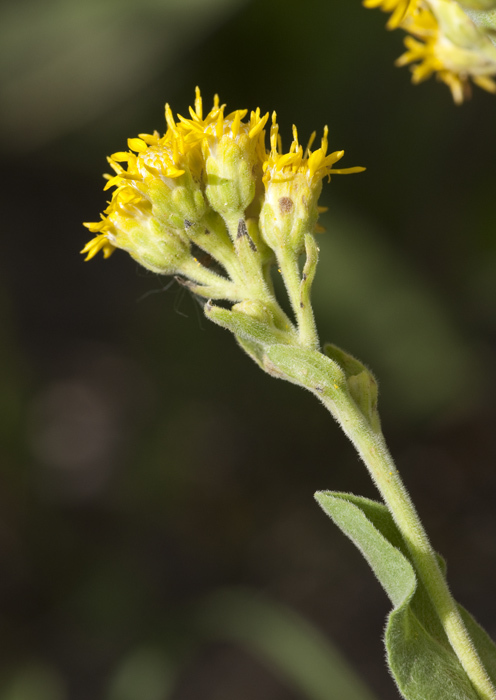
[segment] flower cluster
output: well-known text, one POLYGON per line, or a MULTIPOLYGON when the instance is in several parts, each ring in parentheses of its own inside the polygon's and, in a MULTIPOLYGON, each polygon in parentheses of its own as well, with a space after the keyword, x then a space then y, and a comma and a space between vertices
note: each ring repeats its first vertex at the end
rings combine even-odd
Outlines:
POLYGON ((174 117, 169 106, 165 107, 166 133, 143 134, 128 140, 129 151, 114 153, 108 160, 114 174, 109 176, 105 189, 116 188, 100 221, 84 224, 96 236, 82 249, 88 261, 101 251, 106 258, 117 248, 124 249, 143 266, 157 273, 173 275, 194 293, 210 300, 220 299, 233 302, 230 310, 208 303, 204 311, 212 320, 232 330, 247 352, 260 362, 260 348, 265 342, 301 343, 308 347, 317 347, 318 343, 310 301, 310 291, 318 258, 318 249, 313 236, 321 209, 317 205, 324 177, 363 171, 361 167, 341 169, 332 167, 343 157, 344 151, 328 152, 328 131, 326 126, 319 148, 313 149, 314 133, 305 149, 300 144, 295 126, 289 152, 283 151, 275 112, 270 127, 270 148, 266 149, 265 128, 270 116, 259 111, 237 110, 228 114, 216 95, 212 109, 204 117, 201 94, 197 87, 194 108, 190 108, 188 117, 174 117), (288 317, 275 298, 271 275, 274 264, 282 275, 294 313, 294 321, 288 317), (304 251, 306 258, 300 273, 299 258, 304 251))
POLYGON ((344 155, 343 151, 328 153, 328 132, 326 127, 319 148, 312 150, 315 133, 305 150, 299 143, 296 128, 289 152, 284 154, 274 112, 270 132, 270 150, 265 149, 265 128, 270 115, 255 111, 237 110, 228 114, 216 95, 212 109, 204 117, 201 94, 197 87, 194 108, 190 108, 188 118, 178 115, 176 120, 168 104, 165 109, 166 133, 143 134, 128 140, 129 151, 116 152, 107 160, 115 174, 108 175, 105 189, 115 188, 112 197, 100 221, 84 224, 96 236, 83 248, 87 261, 101 251, 106 258, 117 248, 123 249, 148 269, 159 273, 181 275, 197 284, 195 291, 205 296, 234 298, 244 298, 240 291, 243 264, 247 265, 247 254, 239 238, 245 238, 251 250, 261 256, 264 264, 271 258, 276 262, 279 251, 290 246, 296 255, 301 254, 305 234, 315 229, 319 210, 317 203, 323 177, 358 172, 364 168, 333 169, 333 165, 344 155), (213 259, 218 267, 206 266, 199 260, 198 249, 213 259))
POLYGON ((476 26, 455 0, 364 0, 363 4, 367 7, 380 7, 383 11, 392 13, 387 25, 389 29, 400 27, 411 35, 405 38, 406 52, 396 61, 396 65, 401 66, 412 64, 412 82, 417 83, 422 82, 434 74, 450 88, 454 100, 458 105, 471 95, 471 81, 491 93, 496 93, 496 82, 490 77, 496 75, 496 47, 489 34, 476 26))

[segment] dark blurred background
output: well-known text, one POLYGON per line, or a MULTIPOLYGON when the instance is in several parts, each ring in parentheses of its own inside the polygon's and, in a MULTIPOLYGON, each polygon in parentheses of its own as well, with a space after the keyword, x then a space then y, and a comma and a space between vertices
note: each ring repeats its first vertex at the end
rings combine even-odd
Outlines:
MULTIPOLYGON (((434 80, 412 87, 407 69, 395 69, 392 62, 402 51, 402 32, 386 33, 384 13, 363 9, 357 0, 43 0, 4 0, 0 8, 2 200, 2 253, 0 257, 0 559, 1 640, 0 697, 4 700, 224 700, 313 700, 266 656, 235 638, 253 598, 299 620, 317 645, 327 638, 379 699, 398 697, 384 664, 381 636, 389 602, 362 558, 312 501, 317 489, 343 490, 375 498, 375 490, 347 440, 311 395, 262 374, 226 332, 204 320, 199 303, 173 281, 147 273, 122 252, 84 264, 79 252, 89 237, 81 222, 96 220, 108 197, 102 191, 106 155, 125 148, 128 136, 164 129, 163 103, 184 114, 199 84, 208 108, 216 91, 229 108, 276 109, 286 145, 295 122, 302 140, 329 123, 331 150, 346 149, 343 166, 365 165, 368 171, 324 185, 322 252, 314 297, 321 337, 347 349, 372 367, 381 385, 380 406, 385 435, 435 545, 447 559, 451 585, 457 598, 496 636, 496 449, 495 445, 496 241, 495 98, 475 88, 472 101, 455 108, 448 89, 434 80), (213 601, 217 625, 203 622, 213 601), (239 613, 227 612, 232 593, 239 613)), ((261 615, 255 635, 265 638, 272 625, 261 615)), ((295 665, 305 665, 295 640, 295 665)))

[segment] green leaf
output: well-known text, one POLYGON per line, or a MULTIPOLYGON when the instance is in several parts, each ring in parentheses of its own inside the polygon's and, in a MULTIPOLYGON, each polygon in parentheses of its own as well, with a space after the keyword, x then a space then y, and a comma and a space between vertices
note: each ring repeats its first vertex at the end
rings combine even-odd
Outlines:
MULTIPOLYGON (((315 496, 319 504, 335 523, 356 545, 362 553, 388 595, 393 605, 393 609, 388 617, 385 635, 385 642, 389 666, 401 693, 406 700, 478 700, 478 695, 469 681, 460 663, 452 650, 441 624, 422 583, 418 578, 409 557, 405 543, 386 506, 371 500, 343 493, 319 492, 315 496)), ((486 633, 464 609, 459 607, 478 652, 492 681, 496 682, 496 647, 486 633)))
POLYGON ((261 345, 251 340, 248 340, 239 336, 236 336, 236 339, 241 348, 256 362, 261 369, 265 370, 264 363, 264 347, 261 345))
POLYGON ((347 390, 346 377, 342 369, 336 362, 317 351, 294 346, 275 344, 266 348, 266 355, 268 359, 279 372, 281 377, 291 382, 308 389, 318 396, 325 395, 337 396, 340 390, 347 390))
POLYGON ((480 658, 492 682, 496 685, 496 645, 486 631, 481 627, 467 610, 463 606, 458 605, 459 610, 470 635, 478 652, 480 658))
POLYGON ((253 317, 236 309, 228 310, 224 308, 213 304, 209 300, 204 307, 204 312, 207 318, 224 328, 233 332, 236 337, 249 341, 252 344, 260 345, 263 347, 268 345, 287 342, 287 334, 266 322, 253 317))
POLYGON ((372 428, 376 432, 380 432, 380 421, 377 408, 378 396, 378 387, 376 379, 370 370, 361 362, 347 352, 332 344, 328 343, 324 347, 325 354, 339 365, 343 370, 345 374, 349 391, 353 399, 372 428))

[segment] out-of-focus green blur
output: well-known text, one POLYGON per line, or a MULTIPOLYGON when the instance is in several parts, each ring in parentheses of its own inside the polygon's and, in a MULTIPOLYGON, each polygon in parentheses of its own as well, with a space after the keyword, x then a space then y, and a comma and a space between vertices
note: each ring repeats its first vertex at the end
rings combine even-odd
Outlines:
POLYGON ((308 652, 304 631, 311 624, 332 667, 334 651, 321 640, 330 639, 379 698, 398 697, 384 665, 381 634, 388 601, 360 557, 312 501, 316 489, 337 489, 375 497, 373 488, 347 440, 311 396, 262 374, 225 332, 205 321, 198 302, 171 280, 146 273, 122 252, 84 264, 79 252, 89 237, 81 221, 95 221, 107 198, 102 189, 106 155, 125 148, 127 137, 164 128, 163 103, 184 114, 199 84, 207 106, 216 91, 229 108, 276 110, 286 145, 295 122, 302 141, 328 123, 331 150, 346 149, 343 166, 365 165, 368 171, 324 184, 321 250, 314 300, 321 337, 354 353, 375 372, 381 385, 380 405, 385 434, 436 547, 446 556, 453 592, 492 635, 496 636, 496 449, 493 432, 496 419, 496 98, 475 88, 472 101, 455 108, 447 87, 432 80, 414 88, 407 70, 392 67, 402 48, 402 32, 386 33, 384 13, 364 9, 357 0, 44 0, 4 0, 0 8, 0 145, 3 161, 0 303, 0 576, 1 630, 0 699, 5 700, 146 700, 299 699, 312 696, 304 680, 308 652), (301 654, 296 631, 290 635, 267 614, 267 645, 249 642, 250 601, 259 595, 301 618, 301 654), (229 621, 212 635, 200 630, 199 613, 216 594, 216 619, 229 621), (279 673, 277 651, 286 649, 291 673, 279 673), (218 591, 244 589, 234 608, 218 591))

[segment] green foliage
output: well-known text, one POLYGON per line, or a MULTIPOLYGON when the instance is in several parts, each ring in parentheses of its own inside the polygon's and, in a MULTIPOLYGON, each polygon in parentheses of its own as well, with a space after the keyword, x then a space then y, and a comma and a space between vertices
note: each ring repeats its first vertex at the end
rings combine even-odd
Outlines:
MULTIPOLYGON (((459 661, 453 652, 435 611, 409 557, 405 543, 386 506, 367 499, 343 493, 319 492, 316 496, 317 501, 334 522, 359 548, 391 600, 394 608, 388 617, 385 633, 385 642, 390 670, 405 700, 477 700, 478 696, 469 681, 459 661)), ((492 681, 496 681, 496 647, 484 631, 465 610, 459 608, 483 663, 492 681)))

